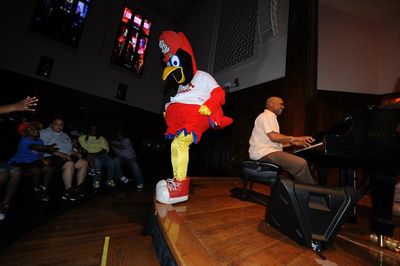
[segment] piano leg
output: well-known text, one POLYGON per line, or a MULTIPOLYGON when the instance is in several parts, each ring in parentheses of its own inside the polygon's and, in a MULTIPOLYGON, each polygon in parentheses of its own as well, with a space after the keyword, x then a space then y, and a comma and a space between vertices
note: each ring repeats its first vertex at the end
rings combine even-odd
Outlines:
POLYGON ((354 188, 356 188, 356 184, 357 180, 356 171, 354 168, 341 168, 340 171, 340 185, 341 187, 350 186, 354 188))
POLYGON ((384 175, 378 174, 370 174, 371 189, 372 207, 372 211, 371 228, 372 232, 376 234, 379 239, 383 236, 393 236, 394 226, 392 220, 392 211, 396 178, 395 176, 384 175))
MULTIPOLYGON (((341 187, 351 186, 355 189, 357 189, 357 174, 356 169, 352 168, 340 168, 340 178, 339 182, 341 187)), ((357 219, 357 214, 356 205, 354 205, 352 212, 349 216, 348 218, 348 222, 352 223, 356 223, 357 219)))

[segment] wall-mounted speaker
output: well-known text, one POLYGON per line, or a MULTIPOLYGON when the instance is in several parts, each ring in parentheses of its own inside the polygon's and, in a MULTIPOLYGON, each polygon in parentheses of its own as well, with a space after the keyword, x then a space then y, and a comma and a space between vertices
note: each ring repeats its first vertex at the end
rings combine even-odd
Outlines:
POLYGON ((271 200, 267 207, 266 216, 266 222, 270 225, 301 245, 312 248, 316 251, 326 250, 331 246, 336 235, 348 216, 352 213, 352 209, 359 198, 360 194, 357 190, 351 187, 342 188, 296 183, 289 179, 283 177, 276 181, 272 189, 271 200))
POLYGON ((278 14, 279 0, 258 0, 258 18, 257 22, 258 28, 258 33, 261 43, 267 42, 275 38, 279 35, 280 31, 279 24, 279 18, 278 14))
POLYGON ((256 37, 257 19, 257 0, 223 0, 221 6, 220 21, 219 21, 215 52, 215 56, 213 64, 213 74, 218 73, 245 61, 253 57, 256 37))

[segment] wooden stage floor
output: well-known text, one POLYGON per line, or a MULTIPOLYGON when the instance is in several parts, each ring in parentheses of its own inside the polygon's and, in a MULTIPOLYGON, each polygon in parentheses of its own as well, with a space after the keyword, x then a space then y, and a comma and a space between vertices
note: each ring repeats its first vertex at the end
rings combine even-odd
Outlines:
MULTIPOLYGON (((400 265, 400 256, 394 252, 376 246, 369 242, 369 222, 370 204, 367 196, 360 201, 356 224, 345 223, 341 228, 334 242, 332 247, 322 253, 327 258, 324 260, 309 248, 303 247, 271 227, 264 222, 266 207, 254 199, 259 198, 268 199, 269 187, 255 184, 253 196, 244 201, 240 199, 241 191, 241 184, 238 178, 192 178, 190 196, 187 202, 170 205, 155 203, 156 214, 161 230, 178 265, 325 265, 400 265)), ((397 225, 394 238, 398 239, 399 233, 397 225)), ((400 220, 394 221, 398 226, 400 220)))

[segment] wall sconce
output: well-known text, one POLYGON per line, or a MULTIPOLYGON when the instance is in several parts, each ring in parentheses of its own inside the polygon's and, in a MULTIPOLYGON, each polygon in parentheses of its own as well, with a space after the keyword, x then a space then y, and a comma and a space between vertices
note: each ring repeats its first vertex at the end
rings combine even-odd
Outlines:
POLYGON ((49 57, 41 55, 40 58, 35 74, 43 77, 50 78, 51 71, 54 64, 54 59, 53 59, 49 57))
POLYGON ((237 78, 232 81, 228 81, 224 83, 223 88, 224 89, 229 91, 229 89, 239 87, 240 83, 239 85, 239 78, 237 78))
POLYGON ((128 87, 126 84, 119 83, 119 84, 116 95, 116 99, 125 101, 126 96, 128 87))

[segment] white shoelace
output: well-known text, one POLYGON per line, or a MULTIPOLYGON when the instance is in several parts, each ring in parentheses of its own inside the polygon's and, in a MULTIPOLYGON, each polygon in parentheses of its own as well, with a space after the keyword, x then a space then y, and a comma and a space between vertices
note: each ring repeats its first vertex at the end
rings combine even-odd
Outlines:
POLYGON ((180 184, 179 183, 174 181, 174 179, 167 179, 167 186, 170 191, 176 191, 178 188, 180 184))

